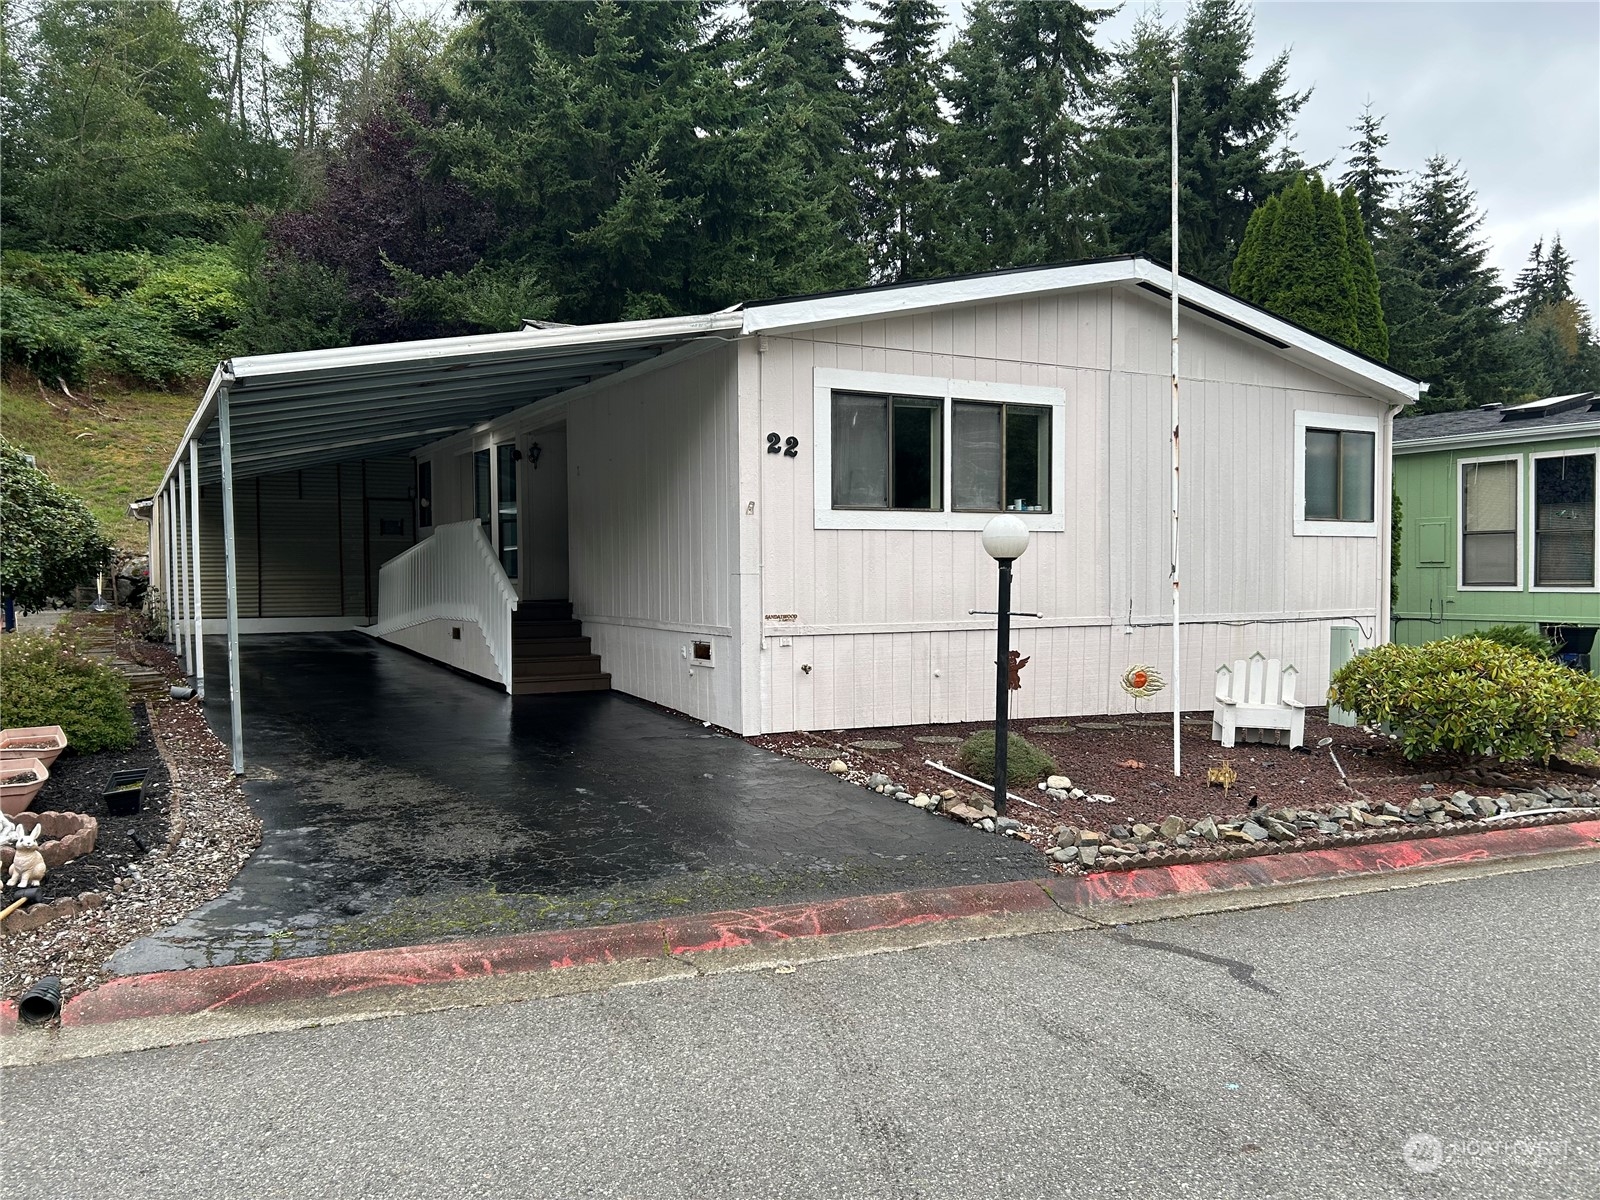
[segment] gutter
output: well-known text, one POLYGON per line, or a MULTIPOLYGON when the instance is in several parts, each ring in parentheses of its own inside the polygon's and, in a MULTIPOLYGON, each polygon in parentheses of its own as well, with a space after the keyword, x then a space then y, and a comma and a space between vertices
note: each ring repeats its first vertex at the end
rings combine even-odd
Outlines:
POLYGON ((1393 451, 1395 455, 1421 453, 1437 450, 1470 448, 1488 443, 1492 444, 1572 439, 1600 435, 1600 421, 1571 423, 1540 431, 1536 419, 1517 423, 1513 428, 1497 428, 1478 433, 1446 435, 1430 438, 1421 438, 1402 441, 1397 439, 1393 451))

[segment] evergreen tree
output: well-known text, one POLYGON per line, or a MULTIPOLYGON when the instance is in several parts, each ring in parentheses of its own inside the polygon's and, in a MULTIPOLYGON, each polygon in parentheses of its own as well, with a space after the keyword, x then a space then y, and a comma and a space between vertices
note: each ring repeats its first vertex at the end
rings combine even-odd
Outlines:
POLYGON ((941 174, 949 183, 947 222, 936 247, 942 265, 957 271, 970 271, 1082 257, 1090 241, 1084 226, 1084 117, 1108 59, 1092 42, 1093 28, 1106 14, 1071 3, 1042 3, 1038 0, 980 0, 967 11, 967 24, 947 55, 945 95, 955 117, 938 148, 941 174))
POLYGON ((1354 290, 1354 312, 1357 329, 1356 349, 1379 361, 1387 361, 1389 353, 1389 337, 1383 310, 1375 257, 1362 218, 1358 196, 1353 188, 1346 187, 1339 198, 1343 206, 1354 290))
POLYGON ((1461 408, 1506 398, 1513 385, 1513 365, 1502 315, 1503 290, 1487 260, 1488 248, 1480 233, 1484 220, 1464 171, 1440 155, 1427 160, 1422 174, 1401 200, 1388 236, 1380 243, 1383 304, 1390 331, 1390 364, 1431 384, 1422 406, 1427 412, 1461 408))
POLYGON ((1287 51, 1276 56, 1253 78, 1246 72, 1254 42, 1252 15, 1244 0, 1194 0, 1177 35, 1161 30, 1157 18, 1140 21, 1131 40, 1114 55, 1118 66, 1095 156, 1102 218, 1107 244, 1117 251, 1169 257, 1169 125, 1171 68, 1176 61, 1180 77, 1180 215, 1184 271, 1213 283, 1225 283, 1252 212, 1291 178, 1276 167, 1273 150, 1310 94, 1289 92, 1287 51))
POLYGON ((1530 255, 1529 264, 1515 277, 1507 307, 1508 314, 1518 321, 1525 321, 1544 306, 1570 298, 1573 294, 1571 283, 1571 261, 1557 234, 1547 256, 1544 250, 1543 238, 1535 242, 1530 255))
POLYGON ((1339 177, 1338 184, 1341 190, 1352 190, 1356 197, 1362 223, 1370 238, 1376 240, 1381 238, 1391 197, 1399 187, 1402 172, 1384 165, 1379 155, 1390 139, 1381 127, 1385 117, 1373 115, 1371 100, 1364 104, 1361 115, 1351 129, 1356 135, 1355 141, 1343 148, 1348 151, 1345 172, 1339 177))
POLYGON ((1571 284, 1571 261, 1557 234, 1547 255, 1542 238, 1533 246, 1528 265, 1516 277, 1506 311, 1515 318, 1514 337, 1523 395, 1542 396, 1600 389, 1600 348, 1589 312, 1574 296, 1571 284))
POLYGON ((944 188, 935 175, 934 147, 947 124, 939 110, 937 38, 943 23, 942 9, 936 0, 872 0, 867 6, 872 15, 860 25, 872 38, 859 60, 864 111, 860 142, 867 170, 860 196, 872 279, 884 283, 928 275, 932 253, 931 238, 939 228, 944 188))

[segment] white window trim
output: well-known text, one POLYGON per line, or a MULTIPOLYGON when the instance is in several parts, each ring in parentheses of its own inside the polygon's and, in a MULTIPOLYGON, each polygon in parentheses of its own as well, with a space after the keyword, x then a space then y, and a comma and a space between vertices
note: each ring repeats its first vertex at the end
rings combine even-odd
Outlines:
POLYGON ((1386 512, 1387 506, 1378 504, 1378 487, 1383 474, 1382 463, 1384 452, 1380 419, 1376 417, 1306 411, 1295 411, 1293 517, 1294 536, 1331 537, 1378 537, 1379 520, 1386 512), (1371 432, 1374 436, 1373 484, 1373 521, 1367 522, 1308 520, 1305 515, 1306 500, 1305 477, 1306 435, 1308 429, 1371 432))
MULTIPOLYGON (((1536 488, 1536 466, 1530 465, 1527 471, 1525 504, 1527 515, 1526 521, 1529 530, 1528 545, 1527 578, 1530 592, 1543 593, 1591 594, 1600 593, 1600 515, 1596 519, 1595 541, 1596 585, 1588 587, 1574 586, 1538 585, 1536 570, 1537 532, 1535 527, 1537 515, 1536 488)), ((1578 449, 1573 451, 1561 450, 1532 453, 1528 456, 1531 462, 1541 459, 1589 456, 1596 460, 1596 472, 1597 490, 1600 490, 1600 449, 1578 449)), ((1600 496, 1597 496, 1597 510, 1600 510, 1600 496)))
POLYGON ((980 531, 998 513, 953 511, 951 503, 953 400, 1027 404, 1051 409, 1050 513, 1016 513, 1032 531, 1062 531, 1066 530, 1065 390, 1057 388, 826 368, 814 369, 814 529, 965 530, 980 531), (942 511, 834 509, 832 505, 831 434, 832 424, 832 395, 835 390, 863 391, 943 400, 942 511))
POLYGON ((1523 456, 1519 454, 1502 454, 1458 459, 1455 497, 1457 545, 1457 567, 1456 580, 1457 590, 1467 592, 1523 592, 1526 577, 1524 573, 1527 521, 1523 499, 1526 473, 1523 456), (1465 528, 1464 479, 1466 466, 1510 461, 1516 465, 1517 476, 1514 493, 1518 498, 1515 560, 1519 578, 1514 585, 1469 585, 1464 582, 1464 550, 1465 528))

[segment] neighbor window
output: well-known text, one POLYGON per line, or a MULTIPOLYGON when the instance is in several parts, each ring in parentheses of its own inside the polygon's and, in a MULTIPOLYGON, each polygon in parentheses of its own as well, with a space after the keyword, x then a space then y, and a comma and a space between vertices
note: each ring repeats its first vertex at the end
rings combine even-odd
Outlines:
POLYGON ((1468 463, 1461 464, 1461 584, 1468 587, 1517 587, 1519 582, 1518 565, 1518 461, 1513 459, 1468 463))
POLYGON ((515 444, 501 444, 496 447, 497 494, 497 543, 501 564, 508 578, 516 578, 518 573, 518 516, 516 464, 517 454, 515 444))
POLYGON ((1305 432, 1304 514, 1306 521, 1330 521, 1368 523, 1373 521, 1375 434, 1367 431, 1307 428, 1305 432))
POLYGON ((1050 438, 1050 409, 1041 407, 956 401, 952 409, 952 507, 959 511, 996 511, 1049 512, 1050 438))
POLYGON ((1596 522, 1596 454, 1589 453, 1535 458, 1534 463, 1534 585, 1540 587, 1594 588, 1595 584, 1596 522))
POLYGON ((942 476, 943 400, 934 398, 834 392, 832 403, 832 499, 834 508, 925 510, 942 510, 942 476))

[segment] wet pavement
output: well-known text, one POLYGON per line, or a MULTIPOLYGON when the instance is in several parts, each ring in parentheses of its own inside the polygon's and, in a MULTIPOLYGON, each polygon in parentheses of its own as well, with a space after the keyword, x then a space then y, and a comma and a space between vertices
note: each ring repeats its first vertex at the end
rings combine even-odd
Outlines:
MULTIPOLYGON (((262 846, 224 895, 167 930, 122 949, 111 962, 122 973, 211 965, 812 900, 909 888, 1034 878, 1042 872, 1036 850, 934 817, 617 693, 511 697, 358 633, 246 637, 241 650, 247 793, 266 824, 262 846)), ((207 639, 212 688, 206 715, 221 737, 229 737, 224 647, 207 639)))

